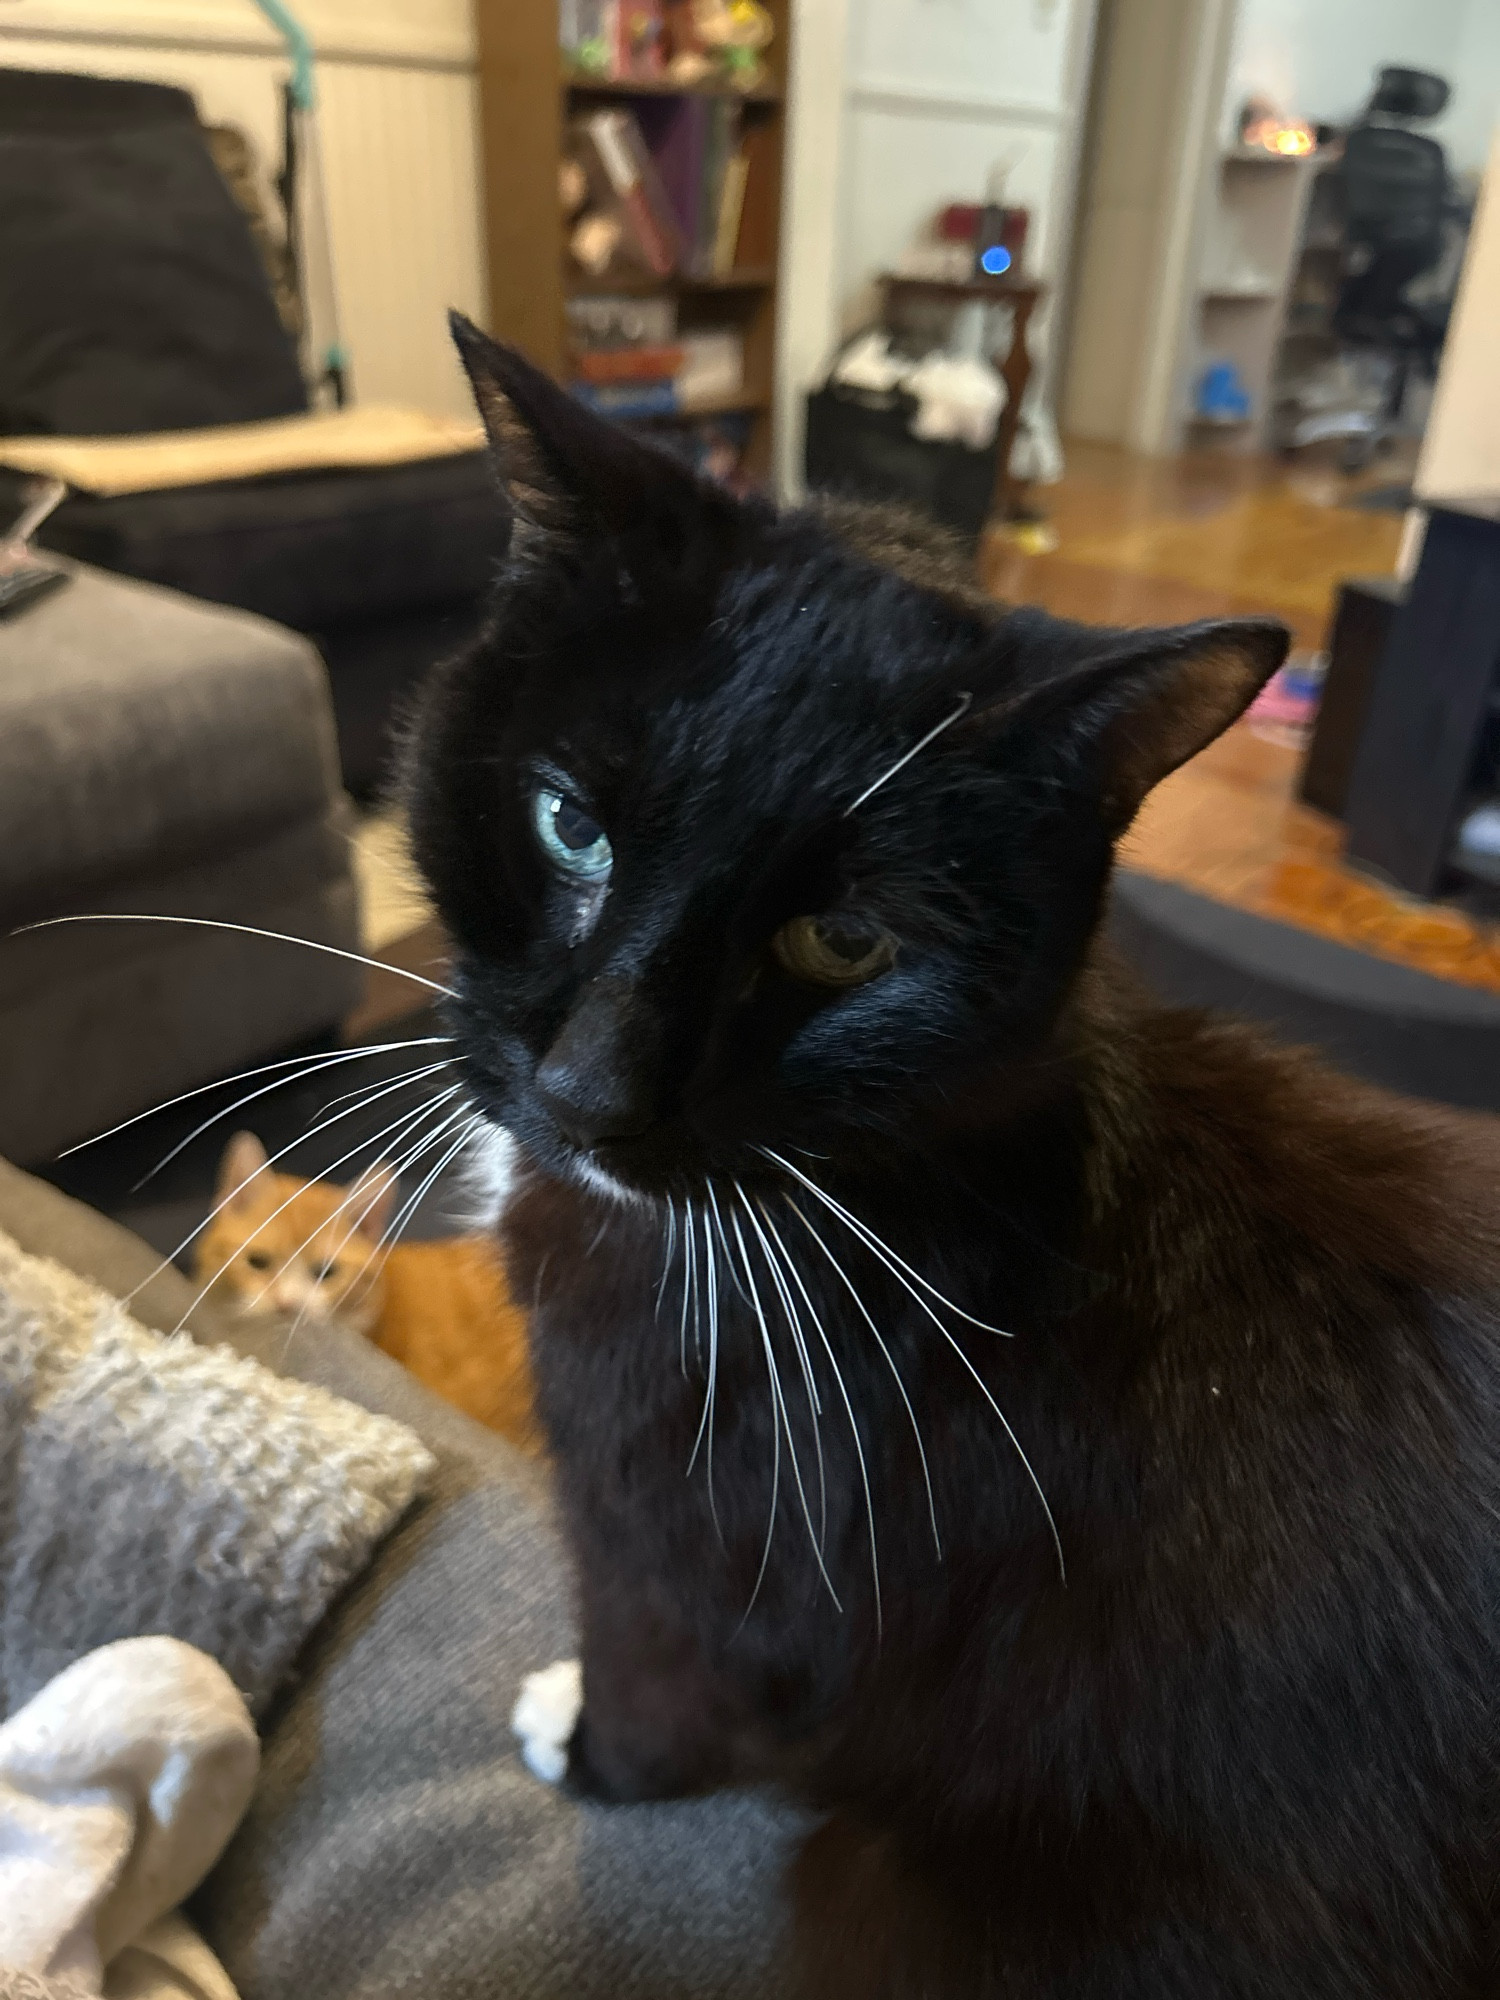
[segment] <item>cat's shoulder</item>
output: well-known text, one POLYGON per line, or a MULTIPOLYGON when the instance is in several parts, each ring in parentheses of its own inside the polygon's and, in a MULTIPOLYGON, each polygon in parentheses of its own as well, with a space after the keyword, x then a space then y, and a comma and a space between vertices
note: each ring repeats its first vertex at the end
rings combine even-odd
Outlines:
POLYGON ((1137 1089, 1125 1082, 1101 1095, 1101 1122, 1117 1171, 1127 1160, 1138 1184, 1160 1181, 1178 1210, 1190 1210, 1215 1228, 1344 1264, 1437 1288, 1500 1296, 1500 1118, 1409 1099, 1344 1073, 1313 1051, 1280 1045, 1256 1027, 1197 1011, 1152 1009, 1137 1028, 1137 1089))

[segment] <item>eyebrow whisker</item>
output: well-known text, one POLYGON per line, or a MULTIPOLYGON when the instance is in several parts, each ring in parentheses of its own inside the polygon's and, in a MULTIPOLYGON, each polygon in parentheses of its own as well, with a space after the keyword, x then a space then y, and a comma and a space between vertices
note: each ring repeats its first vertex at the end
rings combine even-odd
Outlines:
POLYGON ((900 757, 844 810, 842 818, 849 818, 892 778, 896 775, 936 738, 962 719, 972 705, 973 693, 961 692, 957 707, 943 720, 931 729, 900 757))

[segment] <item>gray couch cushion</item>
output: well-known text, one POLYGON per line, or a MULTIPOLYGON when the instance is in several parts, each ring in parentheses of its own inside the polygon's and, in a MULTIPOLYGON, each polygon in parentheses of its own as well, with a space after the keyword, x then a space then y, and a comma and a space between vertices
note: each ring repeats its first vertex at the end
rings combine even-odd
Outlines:
POLYGON ((336 758, 323 665, 307 642, 265 621, 80 567, 69 584, 0 622, 0 923, 16 923, 73 906, 92 888, 239 847, 289 821, 317 817, 339 789, 336 758))
MULTIPOLYGON (((432 2000, 753 2000, 781 1992, 781 1872, 800 1822, 767 1798, 729 1795, 680 1805, 607 1808, 581 1805, 538 1786, 520 1765, 507 1716, 521 1674, 573 1649, 568 1580, 539 1475, 501 1442, 433 1400, 383 1356, 355 1339, 302 1330, 289 1347, 279 1326, 252 1337, 202 1314, 194 1329, 410 1422, 440 1457, 437 1491, 396 1534, 318 1632, 268 1728, 261 1782, 246 1822, 195 1904, 195 1914, 247 2000, 370 2000, 400 1993, 432 2000)), ((52 1255, 116 1290, 130 1290, 154 1260, 135 1239, 0 1162, 0 1224, 29 1249, 52 1255)), ((150 1325, 174 1325, 190 1295, 171 1272, 141 1290, 132 1309, 150 1325)))
MULTIPOLYGON (((89 924, 0 939, 0 1150, 19 1161, 45 1165, 60 1150, 181 1092, 246 1067, 337 1022, 359 998, 364 974, 345 960, 227 931, 169 926, 89 924)), ((308 881, 262 902, 242 895, 231 911, 236 920, 352 948, 359 939, 354 884, 346 877, 308 881)), ((253 883, 254 851, 235 863, 253 883)))

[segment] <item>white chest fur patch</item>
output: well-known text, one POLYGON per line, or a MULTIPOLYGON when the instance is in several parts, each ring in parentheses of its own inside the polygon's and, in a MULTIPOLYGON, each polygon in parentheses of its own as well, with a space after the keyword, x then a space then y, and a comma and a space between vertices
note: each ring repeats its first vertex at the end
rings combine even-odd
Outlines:
POLYGON ((513 1193, 516 1175, 517 1148, 514 1140, 507 1131, 486 1122, 477 1128, 473 1142, 465 1151, 463 1162, 464 1179, 472 1194, 474 1207, 473 1227, 477 1230, 491 1230, 498 1223, 513 1193))
POLYGON ((523 1760, 535 1777, 548 1784, 559 1784, 566 1772, 568 1746, 582 1708, 581 1662, 568 1658, 525 1676, 511 1716, 511 1726, 520 1744, 523 1760))

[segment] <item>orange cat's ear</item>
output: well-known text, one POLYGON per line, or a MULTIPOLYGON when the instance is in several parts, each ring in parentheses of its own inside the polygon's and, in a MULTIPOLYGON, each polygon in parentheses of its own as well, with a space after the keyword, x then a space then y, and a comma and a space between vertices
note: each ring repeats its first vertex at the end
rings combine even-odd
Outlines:
POLYGON ((371 1240, 379 1241, 389 1226, 393 1215, 398 1191, 398 1176, 388 1164, 377 1163, 362 1174, 352 1190, 349 1211, 355 1218, 355 1228, 371 1240))
POLYGON ((231 1139, 221 1159, 215 1193, 217 1201, 229 1212, 245 1207, 255 1196, 254 1180, 269 1163, 265 1146, 252 1132, 241 1131, 231 1139))

